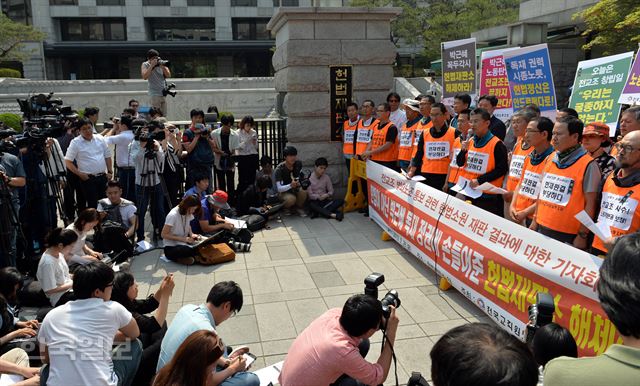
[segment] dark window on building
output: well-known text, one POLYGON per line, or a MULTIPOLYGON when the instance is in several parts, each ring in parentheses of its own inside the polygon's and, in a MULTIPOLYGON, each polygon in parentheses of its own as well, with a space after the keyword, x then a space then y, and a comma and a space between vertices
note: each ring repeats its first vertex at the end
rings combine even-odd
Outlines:
MULTIPOLYGON (((148 19, 151 33, 151 39, 158 41, 174 41, 178 40, 201 41, 211 41, 215 40, 215 19, 201 18, 191 18, 187 19, 171 18, 154 18, 148 19)), ((196 0, 199 1, 214 1, 212 0, 196 0)))
POLYGON ((235 40, 270 40, 271 36, 269 31, 266 28, 269 19, 256 18, 250 19, 233 18, 232 20, 233 38, 235 40))
POLYGON ((78 1, 76 0, 49 0, 49 4, 52 5, 78 5, 78 1))
POLYGON ((68 19, 61 19, 61 32, 63 41, 121 41, 126 40, 126 34, 125 19, 121 18, 80 18, 74 19, 70 18, 68 19))
POLYGON ((231 0, 231 6, 251 6, 253 7, 257 6, 257 0, 231 0))
POLYGON ((96 5, 99 6, 124 6, 125 4, 125 0, 96 0, 96 5))
POLYGON ((215 6, 215 0, 187 0, 187 5, 190 6, 215 6))
POLYGON ((273 0, 273 3, 274 7, 280 7, 278 6, 285 7, 295 7, 299 6, 299 0, 273 0))
POLYGON ((143 5, 148 6, 169 6, 170 4, 170 0, 143 0, 143 5))

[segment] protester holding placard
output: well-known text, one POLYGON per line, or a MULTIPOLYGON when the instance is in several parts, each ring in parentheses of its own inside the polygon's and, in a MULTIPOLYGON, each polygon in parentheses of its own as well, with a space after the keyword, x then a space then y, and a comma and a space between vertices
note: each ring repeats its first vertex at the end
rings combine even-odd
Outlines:
POLYGON ((607 153, 605 149, 611 147, 611 142, 609 138, 609 128, 605 123, 599 122, 593 122, 584 127, 582 139, 582 146, 588 151, 591 156, 597 163, 600 169, 603 179, 615 168, 615 158, 607 153))
POLYGON ((583 123, 579 120, 572 117, 561 118, 556 122, 553 131, 552 143, 557 152, 552 160, 546 165, 534 221, 530 228, 540 233, 583 250, 587 248, 589 232, 587 228, 574 217, 583 210, 593 219, 595 215, 597 203, 597 197, 601 181, 601 175, 598 165, 580 145, 583 129, 583 123))
POLYGON ((419 102, 413 99, 404 99, 403 104, 407 120, 407 121, 401 125, 398 155, 398 164, 401 169, 406 170, 409 166, 413 154, 415 130, 416 130, 422 117, 419 111, 419 102))
POLYGON ((527 226, 530 226, 536 209, 536 203, 540 192, 544 169, 554 150, 551 141, 554 124, 551 120, 545 117, 541 117, 532 120, 528 123, 525 133, 525 141, 530 145, 533 150, 525 159, 521 179, 514 191, 510 207, 510 217, 516 222, 521 224, 524 220, 527 226))
POLYGON ((503 195, 505 202, 510 203, 514 192, 521 179, 525 160, 528 155, 533 151, 533 147, 529 143, 524 140, 526 129, 528 124, 535 116, 533 112, 529 110, 520 110, 513 115, 511 119, 511 127, 516 138, 516 142, 511 155, 509 173, 507 177, 506 188, 508 192, 503 195))

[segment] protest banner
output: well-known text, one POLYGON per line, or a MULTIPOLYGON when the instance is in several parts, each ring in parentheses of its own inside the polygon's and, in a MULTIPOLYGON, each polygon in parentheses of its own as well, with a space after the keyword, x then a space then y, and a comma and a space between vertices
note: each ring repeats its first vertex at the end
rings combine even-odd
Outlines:
POLYGON ((480 90, 479 95, 495 95, 498 99, 498 104, 493 114, 498 118, 505 122, 510 118, 513 113, 511 94, 505 67, 503 54, 507 49, 498 49, 500 50, 483 51, 481 55, 480 90))
POLYGON ((390 169, 369 161, 367 167, 370 217, 408 251, 449 281, 456 289, 503 328, 523 340, 528 319, 528 305, 535 303, 537 292, 548 292, 554 297, 555 305, 554 321, 569 329, 575 338, 581 355, 591 356, 603 353, 609 345, 621 342, 620 336, 600 306, 596 292, 601 259, 510 222, 424 184, 409 180, 390 169))
POLYGON ((516 111, 521 109, 528 104, 536 104, 540 109, 542 115, 554 120, 557 109, 557 103, 548 49, 547 44, 541 44, 507 51, 503 53, 513 104, 513 109, 516 111))
POLYGON ((569 106, 577 111, 581 120, 586 124, 594 122, 603 122, 610 127, 610 137, 614 137, 620 111, 620 106, 617 102, 619 99, 626 81, 633 56, 633 51, 621 54, 583 61, 578 63, 569 106))
POLYGON ((626 83, 622 93, 619 98, 618 103, 624 104, 635 105, 640 105, 640 61, 639 59, 640 55, 637 54, 631 69, 626 83))
POLYGON ((442 61, 443 93, 443 100, 448 100, 451 104, 454 96, 459 93, 465 93, 471 95, 472 99, 475 98, 476 90, 476 39, 473 38, 459 40, 446 42, 441 43, 442 61))

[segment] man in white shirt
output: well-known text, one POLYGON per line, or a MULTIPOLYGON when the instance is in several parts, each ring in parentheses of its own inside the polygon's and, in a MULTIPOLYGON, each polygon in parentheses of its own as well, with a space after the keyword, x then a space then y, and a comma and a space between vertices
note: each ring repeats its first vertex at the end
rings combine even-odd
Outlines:
POLYGON ((81 119, 76 124, 80 131, 80 135, 72 140, 65 156, 65 162, 68 169, 80 178, 82 187, 87 203, 87 207, 96 208, 98 199, 102 197, 108 180, 112 179, 113 173, 111 157, 112 155, 104 138, 98 134, 94 134, 89 120, 85 119, 81 119))
POLYGON ((407 119, 406 114, 404 110, 399 108, 400 106, 400 98, 399 94, 395 92, 392 92, 388 94, 386 101, 389 105, 391 109, 390 117, 389 119, 397 128, 401 128, 404 123, 406 123, 407 119))
POLYGON ((130 201, 122 198, 122 184, 118 181, 108 181, 106 192, 107 197, 98 201, 97 210, 105 217, 101 219, 101 226, 94 236, 94 249, 101 252, 113 252, 115 256, 119 254, 116 263, 123 261, 132 256, 133 252, 133 246, 132 241, 137 225, 137 207, 130 201))
POLYGON ((142 344, 136 339, 140 333, 138 326, 131 313, 118 303, 110 301, 114 276, 113 270, 103 263, 97 261, 78 268, 74 275, 73 289, 77 299, 49 312, 42 323, 38 336, 43 362, 47 364, 41 371, 41 383, 51 386, 63 385, 68 386, 127 386, 131 385, 141 358, 142 344), (122 343, 112 350, 113 343, 122 343))
POLYGON ((135 164, 129 146, 134 141, 134 135, 132 123, 133 117, 126 115, 122 115, 117 123, 114 124, 114 128, 105 135, 106 144, 115 146, 115 162, 117 166, 118 178, 122 187, 122 197, 128 200, 135 202, 135 164))

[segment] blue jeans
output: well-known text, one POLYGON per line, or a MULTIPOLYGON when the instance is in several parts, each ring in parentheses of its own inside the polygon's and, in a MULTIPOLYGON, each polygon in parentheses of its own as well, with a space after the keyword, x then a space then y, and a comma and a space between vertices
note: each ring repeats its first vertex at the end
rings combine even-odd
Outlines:
POLYGON ((138 211, 138 221, 137 236, 139 240, 145 239, 144 238, 145 227, 144 226, 147 208, 151 200, 151 218, 155 229, 162 229, 165 217, 163 201, 164 199, 160 183, 150 187, 145 187, 135 184, 136 196, 136 203, 138 211))
POLYGON ((123 168, 118 168, 118 179, 122 187, 122 197, 135 203, 136 201, 135 178, 135 169, 133 168, 121 169, 123 168))

